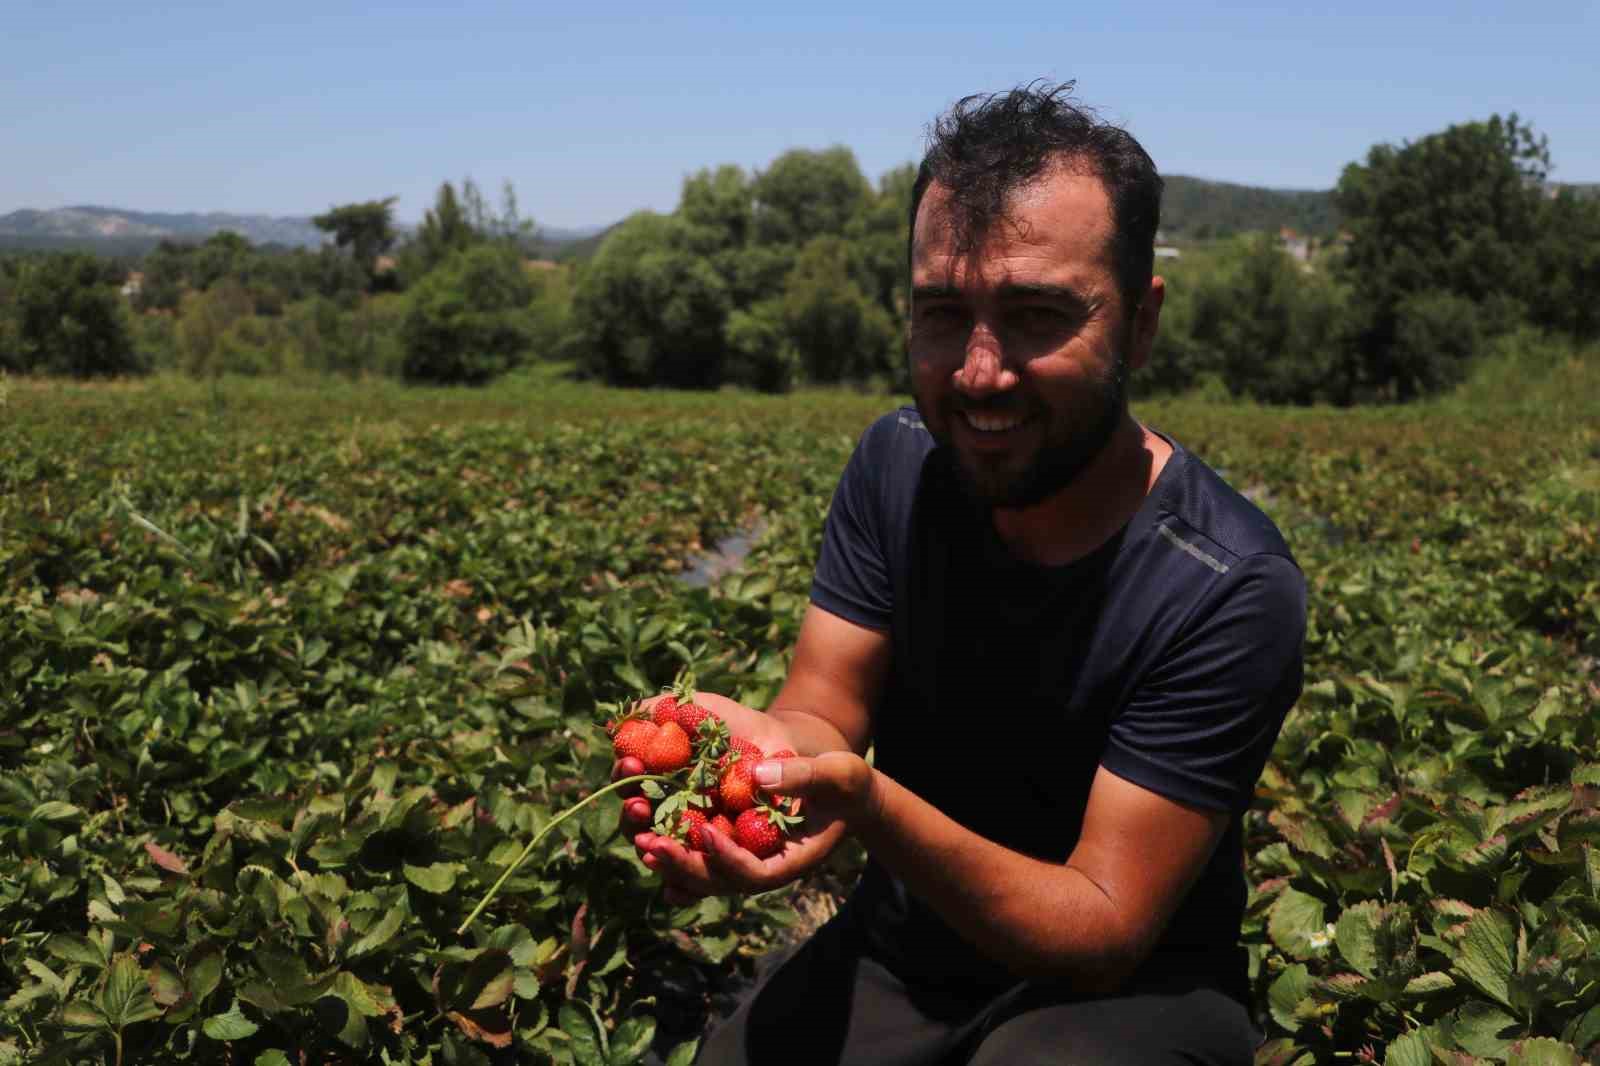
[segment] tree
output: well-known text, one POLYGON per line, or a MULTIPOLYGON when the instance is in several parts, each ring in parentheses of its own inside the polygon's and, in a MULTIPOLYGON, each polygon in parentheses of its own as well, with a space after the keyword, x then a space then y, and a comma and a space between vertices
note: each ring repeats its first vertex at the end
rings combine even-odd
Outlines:
POLYGON ((419 276, 431 270, 450 255, 479 241, 479 235, 470 224, 452 183, 445 180, 437 192, 434 206, 426 212, 413 241, 412 250, 417 260, 416 272, 419 276))
POLYGON ((325 232, 332 234, 338 247, 350 249, 352 258, 369 279, 374 277, 377 258, 391 248, 396 238, 391 211, 398 197, 389 197, 385 199, 336 206, 312 219, 313 224, 325 232))
POLYGON ((820 151, 797 149, 784 153, 755 178, 752 186, 755 198, 754 237, 757 242, 800 245, 819 235, 842 235, 850 221, 868 205, 872 191, 849 148, 838 146, 820 151))
POLYGON ((530 345, 530 326, 526 311, 534 291, 515 248, 494 244, 482 244, 458 251, 418 283, 408 295, 411 302, 400 330, 405 354, 401 373, 408 381, 447 384, 483 384, 518 365, 530 345))
POLYGON ((783 317, 787 334, 809 381, 832 383, 846 381, 863 382, 875 376, 888 376, 900 360, 892 358, 898 337, 891 316, 853 280, 851 266, 852 246, 842 238, 822 236, 808 243, 801 252, 785 285, 782 301, 783 317))
POLYGON ((573 341, 586 372, 611 384, 640 386, 663 385, 684 388, 712 388, 722 383, 727 349, 723 330, 733 306, 726 282, 711 261, 689 248, 687 228, 680 218, 640 211, 613 229, 582 273, 574 295, 573 318, 579 325, 573 341))
POLYGON ((743 169, 734 165, 723 165, 714 170, 702 169, 684 180, 677 214, 688 227, 687 241, 696 250, 707 255, 729 250, 743 250, 751 235, 754 204, 751 183, 743 169))
POLYGON ((18 369, 82 377, 136 373, 144 371, 133 344, 119 294, 102 279, 102 265, 91 256, 75 253, 44 255, 23 263, 11 296, 18 369))
MULTIPOLYGON (((1522 318, 1540 286, 1531 251, 1539 238, 1540 188, 1549 166, 1547 143, 1514 115, 1453 126, 1403 146, 1379 145, 1370 150, 1366 163, 1346 166, 1334 196, 1352 237, 1341 270, 1351 283, 1362 318, 1359 376, 1363 386, 1405 401, 1432 384, 1455 379, 1460 374, 1410 362, 1419 352, 1410 345, 1399 345, 1402 306, 1433 289, 1469 301, 1476 309, 1478 323, 1489 335, 1509 329, 1522 318)), ((1470 353, 1457 348, 1455 357, 1470 358, 1470 353)), ((1429 308, 1443 306, 1430 297, 1429 308)))

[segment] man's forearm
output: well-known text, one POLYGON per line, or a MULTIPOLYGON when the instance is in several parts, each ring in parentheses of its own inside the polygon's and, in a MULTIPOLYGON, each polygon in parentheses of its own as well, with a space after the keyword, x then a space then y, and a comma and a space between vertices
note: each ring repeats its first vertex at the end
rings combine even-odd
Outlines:
POLYGON ((847 738, 831 722, 820 716, 796 707, 776 704, 766 711, 770 716, 783 724, 795 739, 797 754, 810 756, 829 751, 851 751, 847 738))
POLYGON ((975 834, 887 776, 874 771, 871 809, 850 826, 871 854, 954 929, 986 955, 1023 977, 1062 979, 1084 992, 1107 991, 1119 984, 1138 963, 1143 953, 1111 898, 1078 868, 1024 856, 975 834))

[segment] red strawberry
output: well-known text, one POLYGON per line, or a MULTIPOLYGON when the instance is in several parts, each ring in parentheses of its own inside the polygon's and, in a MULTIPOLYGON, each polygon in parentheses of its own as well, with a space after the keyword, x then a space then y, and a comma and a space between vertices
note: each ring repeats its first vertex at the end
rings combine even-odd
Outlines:
POLYGON ((760 761, 763 756, 760 748, 755 744, 746 738, 734 736, 729 739, 729 751, 719 761, 719 769, 725 769, 728 764, 733 763, 735 752, 741 760, 760 761))
POLYGON ((797 753, 789 749, 781 749, 765 757, 772 760, 777 760, 793 758, 797 758, 797 753))
POLYGON ((740 814, 734 825, 734 838, 738 844, 759 858, 766 858, 776 854, 782 849, 784 842, 783 834, 767 810, 753 808, 740 814))
POLYGON ((689 699, 677 703, 675 710, 676 720, 689 736, 695 736, 701 722, 708 717, 716 717, 703 707, 689 699))
POLYGON ((757 789, 751 772, 756 761, 748 758, 740 758, 730 763, 722 772, 718 782, 718 792, 721 808, 730 815, 737 815, 755 806, 757 789))
POLYGON ((644 750, 642 757, 647 769, 656 774, 665 774, 674 772, 688 766, 692 758, 692 754, 688 736, 676 722, 669 722, 659 728, 644 750))
POLYGON ((733 839, 735 828, 734 823, 724 814, 719 812, 710 819, 708 823, 715 831, 721 834, 727 839, 733 839))
POLYGON ((684 833, 686 844, 692 850, 705 852, 702 831, 708 820, 704 812, 694 807, 686 807, 680 814, 680 820, 679 824, 684 833))
POLYGON ((663 725, 670 721, 677 721, 678 700, 674 695, 668 694, 661 697, 653 706, 652 713, 653 720, 656 725, 663 725))
POLYGON ((645 750, 658 733, 658 727, 648 719, 630 718, 620 723, 616 728, 613 737, 614 752, 619 759, 631 756, 643 759, 645 750))

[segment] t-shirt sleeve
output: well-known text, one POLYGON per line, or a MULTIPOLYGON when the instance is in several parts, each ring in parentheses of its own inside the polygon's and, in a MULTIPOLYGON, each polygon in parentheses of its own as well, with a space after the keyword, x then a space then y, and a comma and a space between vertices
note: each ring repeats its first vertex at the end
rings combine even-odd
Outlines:
POLYGON ((830 613, 868 628, 887 632, 891 625, 893 609, 893 580, 889 560, 889 532, 884 480, 892 458, 889 454, 894 423, 886 419, 871 426, 858 443, 835 490, 825 523, 821 547, 811 589, 811 601, 830 613))
POLYGON ((1306 601, 1304 578, 1291 559, 1262 553, 1236 562, 1202 601, 1169 650, 1111 722, 1101 764, 1117 776, 1169 798, 1208 809, 1237 812, 1249 807, 1255 786, 1286 715, 1301 692, 1306 601))

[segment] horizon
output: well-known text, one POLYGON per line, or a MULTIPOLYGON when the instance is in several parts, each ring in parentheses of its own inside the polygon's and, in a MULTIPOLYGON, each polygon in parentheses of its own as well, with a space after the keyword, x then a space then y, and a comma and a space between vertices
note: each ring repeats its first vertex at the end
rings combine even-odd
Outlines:
POLYGON ((1480 0, 1400 10, 1365 0, 1333 12, 1299 13, 1251 2, 1220 14, 1165 0, 1127 16, 1064 11, 1035 4, 979 13, 960 5, 908 5, 891 14, 828 3, 801 16, 706 4, 666 16, 642 5, 549 14, 472 0, 446 13, 400 5, 375 18, 367 7, 289 0, 269 10, 242 4, 157 10, 129 20, 124 7, 93 0, 62 11, 31 4, 13 15, 0 99, 14 98, 0 211, 107 205, 125 211, 310 217, 336 204, 397 197, 396 217, 414 226, 442 182, 473 176, 492 203, 510 179, 527 218, 558 230, 610 224, 637 210, 672 211, 686 175, 730 162, 754 173, 788 148, 850 147, 869 180, 919 157, 925 124, 961 96, 1041 79, 1077 82, 1077 97, 1135 134, 1165 174, 1280 191, 1325 192, 1375 145, 1407 143, 1453 124, 1515 113, 1550 141, 1553 182, 1600 183, 1600 146, 1593 134, 1592 102, 1600 93, 1592 42, 1600 39, 1600 2, 1571 0, 1522 11, 1480 0))

